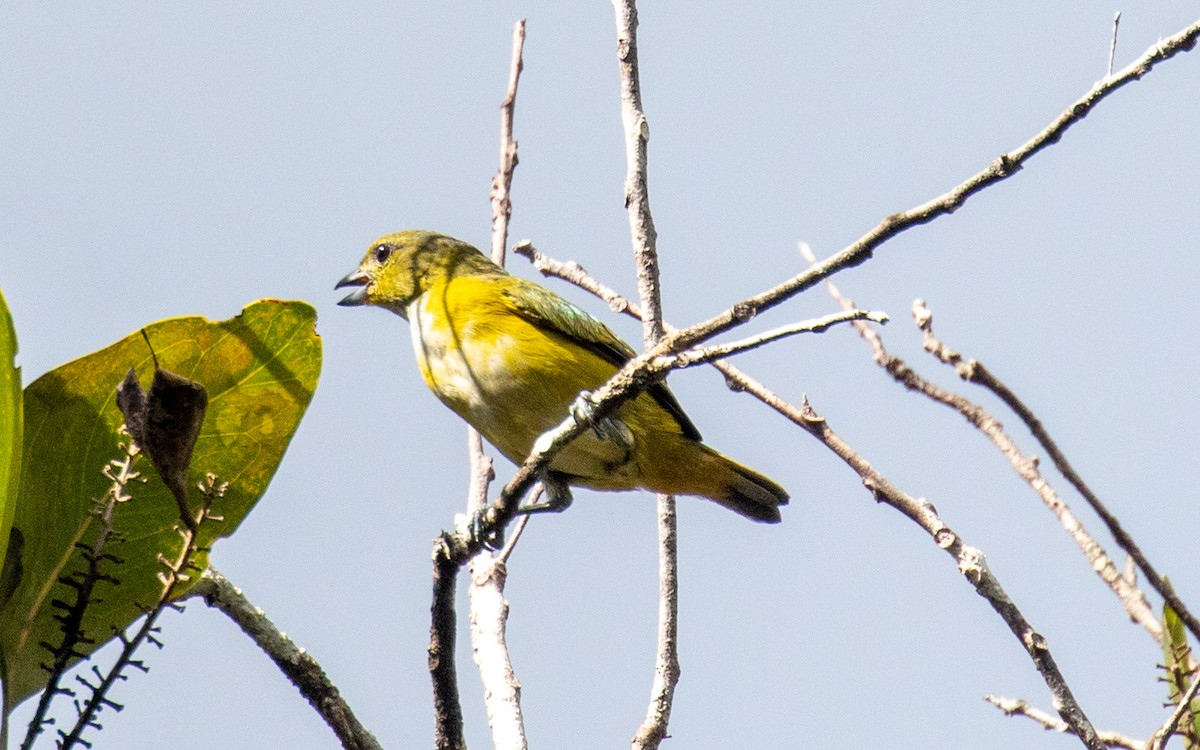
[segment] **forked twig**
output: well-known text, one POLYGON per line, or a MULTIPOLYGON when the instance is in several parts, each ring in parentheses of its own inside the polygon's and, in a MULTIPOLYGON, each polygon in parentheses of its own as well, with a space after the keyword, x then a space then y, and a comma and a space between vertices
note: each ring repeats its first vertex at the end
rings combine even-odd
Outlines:
MULTIPOLYGON (((983 386, 1004 402, 1022 420, 1050 457, 1057 469, 1088 503, 1101 519, 1117 543, 1137 565, 1152 588, 1171 606, 1194 637, 1200 638, 1200 623, 1153 565, 1116 517, 1090 488, 1068 460, 1042 423, 1023 401, 981 363, 973 359, 965 359, 932 336, 932 315, 922 305, 914 309, 918 325, 925 334, 925 348, 943 362, 952 366, 963 380, 983 386)), ((1161 626, 1156 639, 1162 641, 1161 626)))
MULTIPOLYGON (((1096 732, 1074 698, 1050 653, 1045 641, 1031 626, 1004 592, 995 576, 988 570, 981 551, 965 545, 959 537, 943 523, 929 502, 912 498, 897 488, 829 429, 825 420, 812 411, 806 402, 803 408, 798 408, 728 362, 718 360, 712 365, 724 374, 731 388, 749 393, 818 439, 851 467, 878 501, 888 504, 918 524, 944 549, 954 557, 962 574, 1002 617, 1020 641, 1049 687, 1062 716, 1090 750, 1100 750, 1103 746, 1096 737, 1096 732)), ((558 263, 540 253, 528 243, 520 243, 516 249, 517 253, 529 258, 542 273, 575 282, 635 318, 640 311, 637 306, 586 274, 579 265, 558 263)))
POLYGON ((1171 736, 1175 734, 1184 717, 1192 713, 1196 708, 1192 705, 1200 688, 1200 674, 1197 674, 1193 679, 1188 689, 1181 695, 1175 710, 1167 720, 1155 731, 1146 745, 1146 750, 1161 750, 1165 747, 1171 736))
MULTIPOLYGON (((958 210, 971 196, 1014 175, 1034 155, 1061 139, 1070 128, 1089 114, 1100 102, 1125 85, 1140 78, 1166 59, 1193 48, 1200 34, 1200 20, 1155 45, 1127 67, 1097 83, 1040 132, 1013 151, 1000 156, 987 167, 944 194, 911 209, 890 216, 841 251, 779 285, 737 303, 712 318, 664 336, 653 348, 631 361, 593 394, 593 418, 602 419, 664 374, 655 364, 654 358, 686 349, 752 319, 759 313, 781 303, 842 270, 866 262, 878 247, 898 234, 958 210)), ((517 500, 531 487, 539 471, 547 466, 552 456, 587 428, 568 417, 536 442, 533 450, 486 514, 486 523, 491 529, 505 526, 515 513, 517 500)), ((470 539, 455 538, 454 555, 469 555, 474 546, 470 539)))
MULTIPOLYGON (((902 359, 886 349, 878 332, 867 324, 855 323, 856 329, 871 348, 874 361, 898 382, 910 390, 957 411, 983 434, 1009 462, 1015 472, 1030 485, 1070 535, 1095 571, 1121 601, 1131 619, 1143 626, 1156 641, 1161 642, 1163 635, 1162 624, 1151 608, 1146 596, 1118 567, 1104 549, 1086 529, 1070 508, 1040 473, 1037 461, 1022 452, 997 420, 981 406, 960 395, 949 392, 921 376, 902 359)), ((926 335, 926 349, 930 348, 931 317, 919 299, 914 305, 914 314, 926 335)), ((825 281, 826 288, 833 299, 845 310, 855 310, 854 302, 843 294, 831 281, 825 281)), ((801 255, 811 262, 815 259, 806 246, 800 245, 801 255)))
MULTIPOLYGON (((1009 716, 1024 716, 1051 731, 1074 734, 1071 727, 1061 720, 1019 699, 1011 699, 993 695, 987 695, 983 699, 994 705, 1009 716)), ((1103 743, 1109 747, 1122 748, 1126 750, 1146 750, 1146 743, 1116 732, 1098 730, 1097 735, 1103 743)))

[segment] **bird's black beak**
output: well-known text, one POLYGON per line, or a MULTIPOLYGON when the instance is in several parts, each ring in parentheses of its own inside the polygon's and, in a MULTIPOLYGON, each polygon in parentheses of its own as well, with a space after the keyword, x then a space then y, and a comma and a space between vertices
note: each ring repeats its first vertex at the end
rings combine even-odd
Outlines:
POLYGON ((366 304, 367 286, 371 280, 369 275, 361 270, 355 270, 343 278, 335 285, 335 289, 346 287, 359 287, 337 303, 341 306, 357 306, 366 304))

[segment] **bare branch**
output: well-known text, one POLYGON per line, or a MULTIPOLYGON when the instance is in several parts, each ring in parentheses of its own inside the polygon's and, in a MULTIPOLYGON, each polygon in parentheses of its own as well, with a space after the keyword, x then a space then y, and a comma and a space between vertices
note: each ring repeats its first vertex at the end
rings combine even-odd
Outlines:
POLYGON ((492 234, 491 257, 498 265, 504 265, 509 221, 512 211, 510 192, 513 174, 518 162, 517 144, 513 137, 513 125, 516 97, 520 75, 523 69, 523 46, 525 38, 525 20, 521 19, 514 24, 511 62, 507 90, 501 106, 500 159, 498 172, 493 180, 490 196, 493 209, 492 216, 492 234))
MULTIPOLYGON (((510 659, 505 637, 508 607, 503 595, 507 574, 505 562, 519 536, 519 532, 513 535, 500 558, 494 558, 490 550, 480 549, 469 561, 468 605, 472 651, 484 688, 484 699, 494 745, 499 750, 524 750, 527 746, 520 703, 520 688, 510 659)), ((522 70, 525 23, 523 19, 514 24, 508 86, 501 108, 499 170, 492 183, 492 260, 498 265, 504 266, 509 222, 512 211, 510 192, 514 171, 518 163, 517 145, 512 134, 517 91, 522 70)), ((474 519, 486 505, 488 488, 494 476, 491 459, 484 454, 480 432, 468 426, 469 457, 471 468, 471 481, 466 518, 474 519)), ((453 649, 453 641, 447 641, 447 646, 453 649)))
POLYGON ((707 364, 713 361, 755 349, 778 340, 803 333, 821 333, 840 323, 869 321, 884 325, 888 320, 886 313, 852 309, 843 312, 827 315, 820 318, 776 328, 760 334, 727 344, 691 349, 662 358, 674 369, 682 369, 701 364, 707 364))
MULTIPOLYGON (((634 252, 640 302, 643 310, 643 338, 646 349, 651 349, 664 335, 661 306, 661 293, 655 229, 649 205, 647 173, 648 122, 642 107, 638 59, 637 35, 638 16, 635 0, 612 0, 617 32, 617 54, 620 74, 621 108, 626 150, 625 202, 634 252)), ((674 691, 680 672, 677 647, 678 582, 677 577, 677 532, 675 499, 668 495, 658 495, 659 587, 659 609, 655 672, 647 714, 631 742, 635 750, 651 750, 658 747, 667 732, 674 691)))
POLYGON ((463 731, 463 719, 458 690, 454 654, 456 631, 455 591, 457 575, 462 563, 451 552, 451 535, 444 533, 435 541, 433 555, 433 603, 431 609, 431 635, 428 650, 428 667, 432 677, 435 718, 435 749, 440 750, 467 750, 463 731))
MULTIPOLYGON (((502 563, 506 563, 513 551, 531 518, 531 515, 522 515, 516 522, 514 530, 508 536, 506 543, 500 551, 495 557, 497 562, 502 563)), ((537 495, 535 494, 532 502, 536 502, 537 495)))
MULTIPOLYGON (((1035 491, 1075 542, 1093 569, 1117 596, 1131 619, 1144 627, 1156 641, 1161 642, 1163 631, 1162 625, 1142 591, 1130 581, 1041 474, 1036 459, 1025 455, 993 416, 979 405, 962 396, 948 392, 919 375, 899 357, 887 351, 877 331, 865 324, 855 323, 859 332, 872 348, 874 361, 907 389, 921 394, 936 402, 956 410, 982 433, 1009 462, 1013 469, 1035 491)), ((825 282, 831 296, 846 310, 855 309, 853 301, 844 296, 830 281, 825 282)), ((927 311, 919 299, 913 309, 923 331, 929 320, 923 323, 919 309, 927 311)), ((811 252, 801 245, 801 254, 812 260, 811 252)), ((929 339, 931 332, 926 332, 926 349, 930 348, 929 339)))
MULTIPOLYGON (((842 250, 776 287, 741 301, 712 318, 666 335, 650 350, 630 362, 593 394, 595 419, 607 416, 662 375, 653 358, 686 349, 747 321, 838 272, 865 262, 881 244, 902 232, 957 210, 969 197, 1011 176, 1039 151, 1060 140, 1067 130, 1086 116, 1103 100, 1121 87, 1147 74, 1158 64, 1194 47, 1200 32, 1200 21, 1158 43, 1125 69, 1095 85, 1038 134, 1014 151, 1000 156, 991 165, 943 195, 917 207, 885 218, 879 225, 842 250)), ((569 418, 538 440, 534 450, 488 512, 489 525, 504 525, 514 514, 516 500, 531 487, 538 471, 548 465, 550 457, 586 429, 569 418)), ((466 540, 460 540, 456 553, 467 550, 466 540)))
MULTIPOLYGON (((1055 663, 1044 639, 1035 632, 1004 592, 995 576, 987 569, 982 552, 975 548, 966 546, 958 536, 941 521, 932 505, 924 500, 916 500, 902 492, 832 432, 825 421, 806 404, 802 409, 791 404, 759 382, 727 362, 717 361, 712 364, 724 374, 731 388, 749 393, 817 438, 859 474, 864 484, 877 500, 888 504, 921 526, 939 546, 954 557, 962 574, 1002 617, 1023 645, 1051 691, 1055 705, 1060 706, 1060 713, 1088 748, 1099 750, 1103 747, 1086 716, 1075 700, 1055 663)), ((549 275, 558 275, 571 282, 584 272, 577 267, 570 269, 545 257, 529 246, 528 251, 520 254, 546 261, 538 269, 549 275)), ((581 279, 583 288, 596 289, 599 297, 616 300, 620 295, 592 279, 581 279)), ((622 305, 630 315, 637 316, 638 310, 633 304, 622 305)))
POLYGON ((1146 750, 1163 750, 1170 738, 1176 731, 1184 717, 1195 710, 1193 703, 1200 688, 1200 674, 1196 675, 1186 692, 1181 696, 1176 709, 1163 725, 1156 730, 1146 745, 1146 750))
MULTIPOLYGON (((1104 503, 1095 495, 1070 463, 1037 417, 1003 382, 998 380, 983 364, 973 359, 966 360, 936 339, 931 332, 932 316, 923 304, 914 305, 914 315, 925 336, 924 347, 941 361, 953 367, 962 379, 983 386, 999 398, 1018 415, 1046 451, 1059 471, 1085 499, 1101 519, 1119 545, 1137 564, 1154 590, 1174 609, 1194 637, 1200 638, 1200 623, 1148 559, 1104 503)), ((1162 641, 1160 628, 1158 640, 1162 641)))
POLYGON ((518 243, 514 248, 514 252, 530 260, 533 266, 545 276, 563 279, 591 293, 604 301, 615 312, 629 315, 640 321, 642 317, 641 311, 637 304, 590 276, 582 266, 574 261, 564 262, 553 259, 537 250, 527 238, 518 243))
POLYGON ((474 557, 469 565, 471 581, 468 591, 472 650, 485 690, 485 703, 494 746, 499 750, 523 750, 527 747, 520 701, 520 685, 513 670, 507 647, 505 631, 509 606, 503 595, 507 569, 503 559, 494 559, 490 553, 482 552, 474 557))
POLYGON ((1089 750, 1101 750, 1104 746, 1071 691, 1055 662, 1044 637, 1037 633, 1002 588, 999 581, 987 566, 983 553, 979 549, 969 546, 940 519, 936 511, 928 501, 913 499, 898 489, 846 444, 806 402, 799 411, 779 399, 781 413, 791 414, 794 421, 816 437, 860 475, 864 484, 877 500, 893 507, 923 528, 939 546, 954 558, 960 572, 1003 619, 1023 646, 1051 691, 1053 702, 1062 717, 1089 750))
POLYGON ((1106 71, 1106 77, 1111 77, 1112 73, 1118 36, 1119 24, 1121 16, 1121 11, 1116 11, 1113 21, 1110 46, 1106 71))
POLYGON ((334 732, 346 750, 379 750, 380 746, 370 732, 361 725, 335 685, 331 682, 318 662, 305 650, 296 646, 294 642, 277 628, 268 617, 219 571, 210 566, 204 572, 188 596, 202 596, 208 606, 216 608, 237 624, 280 669, 297 688, 334 732))
POLYGON ((488 489, 495 476, 492 459, 484 453, 482 438, 479 432, 472 427, 468 427, 467 438, 469 469, 469 480, 467 504, 467 516, 471 516, 486 505, 488 489))
POLYGON ((659 544, 658 573, 659 584, 658 621, 655 669, 647 712, 632 740, 631 747, 635 750, 652 750, 658 747, 667 734, 675 687, 680 676, 677 627, 678 609, 678 573, 676 504, 672 496, 660 495, 658 499, 658 540, 659 544))
MULTIPOLYGON (((1200 35, 1200 20, 1178 33, 1161 41, 1124 69, 1094 85, 1041 131, 1016 149, 997 158, 987 167, 942 195, 908 210, 889 216, 857 240, 833 255, 783 283, 738 303, 719 315, 676 332, 663 339, 652 354, 679 351, 732 328, 781 303, 839 271, 859 265, 869 259, 877 248, 896 235, 954 212, 975 194, 1012 176, 1040 151, 1059 141, 1067 131, 1090 113, 1098 104, 1123 86, 1144 76, 1160 63, 1182 52, 1193 49, 1200 35)), ((645 366, 636 360, 629 368, 645 366)))
MULTIPOLYGON (((1017 715, 1024 716, 1041 725, 1048 730, 1064 733, 1073 733, 1072 729, 1064 722, 1047 713, 1028 704, 1025 700, 1017 699, 1011 699, 993 695, 988 695, 983 698, 994 705, 1009 716, 1017 715)), ((1097 735, 1103 743, 1109 747, 1120 748, 1127 750, 1147 750, 1145 742, 1112 731, 1098 731, 1097 735)))
MULTIPOLYGON (((864 263, 880 245, 902 232, 957 210, 969 197, 1011 176, 1039 151, 1060 140, 1064 133, 1116 90, 1150 72, 1157 64, 1194 47, 1200 32, 1200 20, 1180 32, 1160 42, 1120 72, 1096 84, 1049 125, 1015 151, 1000 156, 991 165, 943 195, 907 211, 891 215, 846 248, 779 285, 739 302, 712 318, 664 336, 653 348, 628 363, 593 395, 593 415, 597 420, 611 414, 623 403, 662 376, 653 359, 681 351, 754 318, 758 313, 780 304, 839 271, 864 263)), ((586 429, 569 418, 543 436, 496 501, 489 507, 485 521, 490 528, 504 527, 515 513, 517 499, 531 487, 539 471, 547 466, 551 457, 586 429)), ((455 555, 468 555, 477 542, 457 537, 450 551, 455 555)))
POLYGON ((657 236, 650 210, 647 179, 647 149, 649 137, 649 126, 642 107, 637 41, 638 15, 635 0, 613 0, 617 31, 617 54, 620 74, 622 123, 624 127, 627 168, 625 182, 625 199, 636 263, 639 297, 646 313, 643 318, 643 337, 648 345, 655 343, 663 336, 659 271, 655 245, 657 236))

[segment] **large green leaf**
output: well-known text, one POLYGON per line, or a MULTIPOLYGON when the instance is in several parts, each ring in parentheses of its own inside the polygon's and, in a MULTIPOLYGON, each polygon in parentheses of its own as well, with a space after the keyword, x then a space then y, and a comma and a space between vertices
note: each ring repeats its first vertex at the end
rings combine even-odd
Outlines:
MULTIPOLYGON (((15 510, 18 486, 17 479, 21 460, 22 438, 22 395, 20 381, 20 370, 13 364, 17 349, 17 342, 12 319, 2 294, 0 294, 0 561, 4 560, 15 510)), ((10 592, 4 586, 4 581, 0 576, 0 604, 10 592)))
MULTIPOLYGON (((109 347, 48 372, 25 389, 24 461, 20 477, 20 500, 14 525, 24 537, 20 585, 0 614, 0 645, 8 667, 6 711, 41 688, 47 677, 39 665, 50 658, 40 642, 62 643, 53 600, 74 601, 74 591, 60 580, 85 566, 75 543, 90 543, 97 534, 97 522, 89 512, 95 499, 102 498, 112 481, 101 473, 109 461, 122 455, 118 430, 123 420, 115 402, 115 389, 132 366, 143 383, 150 383, 155 368, 147 338, 154 349, 159 366, 199 382, 208 390, 209 406, 188 473, 192 488, 210 471, 229 484, 227 492, 212 508, 225 521, 201 526, 200 546, 232 533, 265 490, 313 394, 320 371, 321 345, 314 329, 315 311, 306 303, 265 300, 250 305, 232 320, 214 323, 197 316, 159 321, 109 347)), ((144 456, 137 465, 146 483, 132 482, 127 491, 134 497, 117 511, 115 525, 123 540, 106 550, 124 561, 105 568, 120 584, 99 584, 95 595, 102 600, 88 608, 82 630, 97 643, 78 647, 85 652, 94 650, 141 615, 140 605, 155 603, 161 593, 159 553, 173 558, 180 549, 177 502, 144 456)))

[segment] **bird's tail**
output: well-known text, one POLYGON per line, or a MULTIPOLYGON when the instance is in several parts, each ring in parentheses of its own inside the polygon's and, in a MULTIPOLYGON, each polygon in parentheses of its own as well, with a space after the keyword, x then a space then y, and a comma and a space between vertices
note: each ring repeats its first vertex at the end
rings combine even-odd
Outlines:
POLYGON ((698 495, 709 499, 755 521, 777 524, 781 519, 779 507, 788 504, 789 495, 779 484, 759 473, 734 461, 700 443, 701 452, 693 455, 694 465, 687 468, 689 480, 682 482, 685 488, 673 490, 678 494, 698 495))

